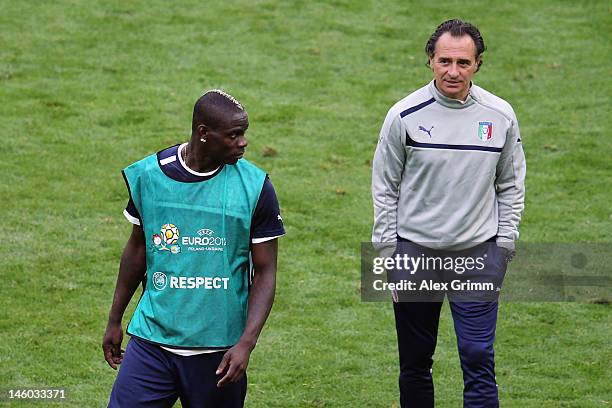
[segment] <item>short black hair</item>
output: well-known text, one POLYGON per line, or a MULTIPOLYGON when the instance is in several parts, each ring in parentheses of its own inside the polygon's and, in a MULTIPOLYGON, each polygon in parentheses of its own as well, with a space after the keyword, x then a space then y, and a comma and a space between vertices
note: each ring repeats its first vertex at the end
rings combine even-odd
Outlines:
MULTIPOLYGON (((476 53, 475 57, 478 59, 484 52, 486 48, 484 41, 478 28, 472 24, 458 19, 452 19, 444 22, 438 26, 427 42, 425 47, 425 51, 428 57, 432 58, 435 52, 435 47, 438 40, 444 33, 449 32, 454 37, 461 37, 468 34, 472 39, 476 47, 476 53)), ((482 60, 480 60, 477 69, 479 69, 482 64, 482 60)))
POLYGON ((192 131, 195 132, 198 126, 202 124, 215 130, 228 116, 237 112, 246 112, 242 104, 229 94, 219 89, 214 89, 204 93, 196 102, 193 109, 192 126, 192 131))

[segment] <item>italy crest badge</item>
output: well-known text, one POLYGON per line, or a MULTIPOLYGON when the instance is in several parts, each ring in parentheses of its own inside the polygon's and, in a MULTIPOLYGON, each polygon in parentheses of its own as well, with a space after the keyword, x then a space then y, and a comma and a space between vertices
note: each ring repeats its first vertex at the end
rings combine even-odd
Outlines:
POLYGON ((478 135, 479 139, 486 142, 492 139, 492 122, 479 122, 478 133, 478 135))

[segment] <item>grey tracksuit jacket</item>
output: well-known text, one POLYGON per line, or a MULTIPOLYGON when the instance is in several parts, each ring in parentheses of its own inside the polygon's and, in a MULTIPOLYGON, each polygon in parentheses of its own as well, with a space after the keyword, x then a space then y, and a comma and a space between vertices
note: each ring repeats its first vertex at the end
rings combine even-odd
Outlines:
POLYGON ((389 111, 383 124, 373 162, 372 191, 374 207, 374 221, 372 241, 376 243, 396 242, 398 236, 432 248, 455 249, 468 248, 495 236, 499 245, 512 249, 519 234, 518 228, 524 206, 526 164, 517 119, 511 106, 500 98, 473 84, 465 102, 446 97, 439 92, 433 81, 396 103, 389 111))

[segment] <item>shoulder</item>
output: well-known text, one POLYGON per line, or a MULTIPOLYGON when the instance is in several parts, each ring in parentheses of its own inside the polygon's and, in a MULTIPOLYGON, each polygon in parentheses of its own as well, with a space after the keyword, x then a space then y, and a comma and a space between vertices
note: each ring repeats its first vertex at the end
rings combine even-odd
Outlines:
POLYGON ((276 192, 272 183, 268 175, 266 175, 265 178, 264 182, 262 186, 262 190, 260 195, 259 200, 266 199, 269 197, 273 199, 273 200, 277 200, 276 196, 276 192))
POLYGON ((126 183, 131 187, 136 187, 140 184, 140 180, 144 174, 148 173, 152 170, 153 166, 157 166, 157 154, 152 154, 144 158, 129 165, 122 170, 122 174, 126 183))
POLYGON ((428 84, 411 93, 394 104, 388 111, 388 118, 404 117, 415 111, 422 109, 435 101, 428 87, 428 84))
POLYGON ((246 159, 242 158, 233 166, 240 172, 249 173, 261 177, 266 177, 266 172, 262 169, 253 163, 246 159))
POLYGON ((153 165, 157 166, 159 160, 167 159, 170 155, 175 155, 179 145, 178 144, 173 146, 163 149, 155 153, 153 153, 131 164, 124 169, 124 171, 131 171, 136 170, 145 171, 150 170, 153 165))
POLYGON ((256 165, 246 159, 242 158, 234 164, 226 165, 224 167, 231 178, 232 182, 238 183, 244 190, 248 192, 249 196, 256 198, 260 195, 267 175, 265 171, 261 169, 256 165))
POLYGON ((260 207, 267 207, 271 206, 277 211, 279 206, 277 197, 275 189, 270 180, 269 176, 266 175, 259 194, 257 206, 260 207))
POLYGON ((152 154, 150 155, 145 157, 137 161, 132 163, 125 168, 124 170, 129 170, 147 167, 151 161, 154 160, 156 161, 156 154, 152 154))
POLYGON ((269 177, 266 177, 257 205, 255 209, 251 226, 251 235, 253 243, 259 243, 285 235, 283 220, 280 213, 280 208, 276 194, 269 177))
POLYGON ((176 144, 174 145, 161 150, 156 153, 157 159, 161 162, 165 161, 169 161, 170 159, 175 158, 178 152, 179 146, 181 146, 181 144, 176 144))
POLYGON ((471 94, 474 100, 481 105, 485 107, 493 110, 499 113, 504 116, 509 120, 513 122, 516 121, 516 116, 514 111, 511 105, 507 101, 484 89, 476 85, 472 85, 471 94))

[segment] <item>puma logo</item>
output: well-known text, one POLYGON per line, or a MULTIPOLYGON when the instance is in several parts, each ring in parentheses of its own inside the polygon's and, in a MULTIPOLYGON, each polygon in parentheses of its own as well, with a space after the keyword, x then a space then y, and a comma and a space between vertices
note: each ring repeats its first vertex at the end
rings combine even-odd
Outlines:
POLYGON ((428 134, 430 138, 432 137, 431 132, 434 127, 435 126, 431 126, 431 128, 429 130, 422 126, 419 126, 418 130, 422 131, 428 134))

